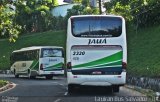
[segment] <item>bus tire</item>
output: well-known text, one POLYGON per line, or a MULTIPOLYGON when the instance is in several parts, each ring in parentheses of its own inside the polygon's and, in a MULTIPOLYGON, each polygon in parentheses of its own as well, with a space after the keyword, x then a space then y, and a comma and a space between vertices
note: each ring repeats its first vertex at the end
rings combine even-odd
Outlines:
POLYGON ((37 77, 35 76, 30 76, 30 79, 35 79, 37 77))
POLYGON ((68 93, 71 94, 74 92, 74 86, 72 85, 68 85, 68 93))
POLYGON ((113 92, 119 92, 119 86, 113 86, 113 92))
POLYGON ((46 77, 46 79, 52 79, 53 77, 53 75, 48 75, 44 77, 46 77))
POLYGON ((31 79, 35 79, 36 76, 32 76, 31 72, 28 68, 28 78, 31 79))
POLYGON ((15 78, 19 78, 19 75, 17 74, 15 68, 14 70, 14 74, 15 78))

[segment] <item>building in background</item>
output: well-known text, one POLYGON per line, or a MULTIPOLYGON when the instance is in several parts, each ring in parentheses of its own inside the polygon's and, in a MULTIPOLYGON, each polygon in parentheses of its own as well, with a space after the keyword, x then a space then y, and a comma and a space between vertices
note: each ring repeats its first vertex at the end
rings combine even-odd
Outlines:
MULTIPOLYGON (((57 17, 58 16, 62 16, 63 17, 67 14, 67 10, 70 9, 75 5, 77 4, 73 3, 73 0, 58 0, 59 6, 56 7, 51 10, 52 15, 57 17)), ((90 5, 93 7, 98 7, 98 1, 100 0, 90 0, 90 5)), ((101 7, 103 13, 105 13, 106 10, 103 6, 103 5, 105 2, 109 2, 111 0, 101 0, 102 5, 101 3, 102 6, 101 7)))
POLYGON ((54 7, 51 11, 52 15, 57 17, 58 16, 62 16, 63 17, 67 14, 67 10, 70 9, 75 5, 77 4, 62 4, 64 5, 60 5, 56 7, 54 7))

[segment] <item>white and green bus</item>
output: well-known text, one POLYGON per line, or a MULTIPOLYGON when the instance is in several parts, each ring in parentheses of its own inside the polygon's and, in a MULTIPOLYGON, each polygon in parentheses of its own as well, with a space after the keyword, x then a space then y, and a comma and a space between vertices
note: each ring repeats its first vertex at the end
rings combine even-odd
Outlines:
POLYGON ((77 15, 79 16, 74 16, 70 17, 68 21, 67 36, 66 58, 67 68, 67 74, 68 92, 73 92, 75 86, 103 86, 110 87, 111 90, 112 88, 112 92, 119 92, 119 87, 125 84, 126 82, 126 76, 127 54, 126 33, 125 21, 124 18, 120 16, 110 15, 77 15))
POLYGON ((37 76, 45 76, 47 80, 48 79, 53 79, 51 78, 55 75, 59 75, 64 74, 64 52, 62 47, 52 46, 32 46, 34 47, 21 48, 23 49, 13 51, 10 58, 11 64, 11 71, 14 73, 15 77, 19 77, 19 75, 26 75, 30 78, 35 78, 37 76))

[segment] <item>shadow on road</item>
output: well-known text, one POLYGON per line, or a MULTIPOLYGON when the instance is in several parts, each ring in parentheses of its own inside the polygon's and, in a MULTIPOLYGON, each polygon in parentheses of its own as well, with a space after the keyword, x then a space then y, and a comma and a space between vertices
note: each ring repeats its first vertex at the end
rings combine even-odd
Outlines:
POLYGON ((83 97, 88 96, 86 97, 91 96, 98 96, 96 95, 101 96, 112 96, 113 94, 111 90, 112 89, 108 87, 104 87, 92 86, 87 86, 83 87, 76 87, 74 92, 67 95, 72 97, 79 96, 81 97, 82 95, 83 97))
POLYGON ((39 77, 33 78, 31 79, 25 76, 20 76, 19 78, 11 77, 9 78, 16 79, 22 80, 20 79, 25 80, 61 80, 66 79, 64 77, 60 76, 53 77, 53 79, 47 79, 44 77, 39 77))

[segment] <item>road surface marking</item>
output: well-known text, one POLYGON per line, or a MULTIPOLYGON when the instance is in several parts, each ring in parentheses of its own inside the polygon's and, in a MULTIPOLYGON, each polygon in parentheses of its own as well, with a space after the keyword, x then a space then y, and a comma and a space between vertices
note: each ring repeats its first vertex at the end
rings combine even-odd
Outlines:
POLYGON ((59 83, 57 82, 51 82, 54 83, 59 83))
POLYGON ((68 93, 69 92, 65 92, 64 95, 66 96, 68 93))
POLYGON ((59 85, 64 86, 63 84, 59 84, 59 85))
POLYGON ((62 100, 60 99, 58 99, 53 102, 58 102, 62 100))

